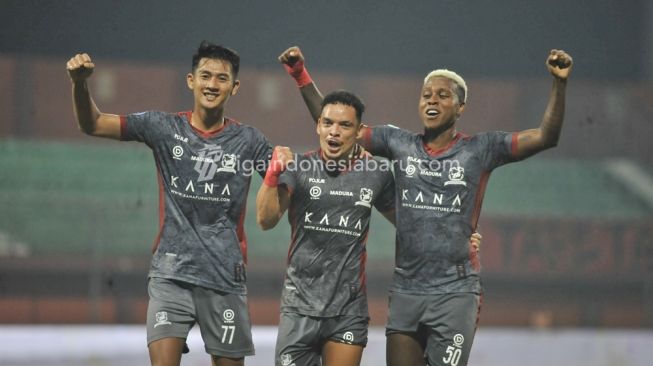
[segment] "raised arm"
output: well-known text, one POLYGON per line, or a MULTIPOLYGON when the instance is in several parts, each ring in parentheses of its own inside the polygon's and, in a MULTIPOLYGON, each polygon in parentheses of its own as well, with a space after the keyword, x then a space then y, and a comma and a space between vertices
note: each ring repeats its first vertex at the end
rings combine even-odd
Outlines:
POLYGON ((85 53, 76 55, 67 62, 67 70, 72 82, 72 93, 74 114, 80 130, 89 135, 116 139, 120 139, 120 118, 118 115, 102 113, 98 108, 90 95, 87 83, 87 80, 93 72, 95 66, 88 54, 85 53))
POLYGON ((317 122, 321 114, 321 104, 323 99, 323 95, 320 92, 308 73, 304 63, 305 59, 299 47, 293 46, 284 51, 278 58, 290 76, 295 80, 307 107, 314 121, 317 122))
POLYGON ((275 227, 289 206, 291 194, 287 189, 278 187, 278 179, 281 174, 293 159, 291 150, 287 147, 276 146, 273 153, 264 181, 257 194, 256 202, 257 212, 257 224, 264 230, 268 230, 275 227))
POLYGON ((538 128, 522 131, 518 133, 517 147, 516 146, 516 158, 523 159, 546 149, 557 146, 563 122, 565 109, 565 96, 567 80, 573 65, 573 58, 564 51, 553 49, 550 53, 546 61, 546 66, 554 78, 549 100, 541 122, 538 128))
MULTIPOLYGON (((295 81, 299 89, 303 99, 314 121, 317 122, 321 114, 323 96, 312 79, 305 66, 305 59, 299 47, 293 46, 284 51, 278 58, 288 73, 295 81)), ((366 139, 362 138, 357 141, 365 149, 370 150, 371 148, 368 144, 366 139)), ((363 125, 363 133, 360 135, 365 137, 368 133, 369 126, 363 125)))

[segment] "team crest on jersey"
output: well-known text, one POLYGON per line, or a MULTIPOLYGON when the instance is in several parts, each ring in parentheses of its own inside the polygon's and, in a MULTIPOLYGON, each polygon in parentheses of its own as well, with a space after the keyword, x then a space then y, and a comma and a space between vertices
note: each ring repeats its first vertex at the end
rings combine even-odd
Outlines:
POLYGON ((236 169, 235 169, 237 161, 236 156, 235 154, 223 154, 222 156, 221 163, 221 167, 217 169, 217 172, 227 172, 235 174, 236 173, 236 169))
POLYGON ((289 354, 282 354, 280 358, 281 364, 283 366, 295 366, 294 362, 293 364, 292 356, 289 354))
POLYGON ((171 324, 168 320, 167 312, 165 311, 160 311, 155 314, 155 318, 156 322, 154 326, 154 328, 155 328, 160 325, 169 325, 171 324))
POLYGON ((361 199, 355 203, 355 205, 359 205, 367 207, 371 207, 371 203, 373 196, 373 190, 368 188, 361 188, 359 198, 361 199))
POLYGON ((445 186, 450 185, 461 185, 466 186, 466 182, 464 180, 464 168, 459 166, 453 166, 449 169, 449 173, 448 176, 449 180, 444 183, 445 186))

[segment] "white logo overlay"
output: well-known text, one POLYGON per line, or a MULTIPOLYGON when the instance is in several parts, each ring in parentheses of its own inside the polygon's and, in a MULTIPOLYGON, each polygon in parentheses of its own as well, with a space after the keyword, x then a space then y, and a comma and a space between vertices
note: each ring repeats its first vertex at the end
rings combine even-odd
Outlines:
POLYGON ((222 167, 218 169, 217 168, 217 172, 227 172, 235 174, 236 172, 235 168, 236 166, 237 161, 236 156, 235 154, 225 154, 222 156, 221 163, 222 167))
POLYGON ((217 169, 217 165, 215 162, 220 160, 224 152, 221 146, 215 145, 205 145, 205 147, 198 151, 198 157, 193 159, 197 161, 194 167, 194 170, 199 173, 198 181, 201 182, 205 181, 212 180, 215 174, 217 169))
POLYGON ((415 174, 416 170, 415 166, 411 164, 409 164, 406 168, 405 172, 408 177, 412 177, 415 174))
POLYGON ((447 349, 445 351, 445 357, 442 358, 443 362, 452 366, 457 366, 459 362, 462 355, 462 345, 464 342, 464 336, 461 334, 456 334, 453 338, 454 346, 447 346, 447 349))
POLYGON ((373 190, 368 188, 361 188, 359 198, 360 196, 360 200, 355 203, 355 205, 359 205, 367 207, 371 207, 371 203, 373 196, 373 190))
POLYGON ((453 337, 454 345, 454 346, 459 347, 461 347, 464 342, 464 336, 461 334, 457 334, 453 337))
POLYGON ((348 343, 350 344, 353 343, 354 339, 354 336, 352 332, 348 331, 343 334, 343 340, 348 343))
POLYGON ((312 186, 309 191, 309 193, 312 199, 319 199, 320 196, 322 192, 321 188, 318 186, 312 186))
POLYGON ((461 185, 466 186, 466 182, 462 179, 464 179, 464 168, 462 167, 456 166, 452 166, 449 171, 448 177, 449 179, 450 180, 444 183, 445 186, 450 185, 461 185))
POLYGON ((167 312, 165 311, 160 311, 155 314, 155 318, 156 322, 154 326, 154 328, 161 325, 169 325, 172 323, 168 321, 167 312))
POLYGON ((223 312, 223 319, 225 323, 233 323, 235 314, 233 310, 229 309, 228 309, 223 312))
POLYGON ((282 354, 280 358, 281 364, 283 366, 295 366, 294 362, 293 364, 292 356, 289 354, 282 354))
POLYGON ((173 147, 172 151, 173 159, 180 160, 181 160, 181 156, 183 156, 184 152, 183 148, 181 146, 177 145, 173 147))

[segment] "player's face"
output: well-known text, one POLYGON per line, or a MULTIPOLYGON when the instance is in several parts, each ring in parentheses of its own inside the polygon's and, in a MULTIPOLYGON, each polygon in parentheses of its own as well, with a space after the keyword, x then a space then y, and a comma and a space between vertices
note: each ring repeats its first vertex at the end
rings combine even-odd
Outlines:
POLYGON ((236 95, 239 85, 239 80, 234 80, 230 63, 221 59, 201 58, 195 71, 187 75, 187 82, 188 86, 193 92, 196 107, 204 108, 208 110, 219 109, 223 108, 230 96, 236 95))
POLYGON ((319 136, 321 149, 325 158, 335 160, 347 158, 352 150, 361 131, 361 123, 357 120, 355 109, 351 106, 340 104, 328 104, 323 108, 321 116, 318 121, 316 129, 319 136))
POLYGON ((464 110, 464 103, 460 103, 457 95, 455 92, 455 83, 448 78, 436 76, 431 78, 424 84, 422 89, 418 108, 420 116, 425 127, 429 129, 437 129, 446 126, 452 126, 464 110))

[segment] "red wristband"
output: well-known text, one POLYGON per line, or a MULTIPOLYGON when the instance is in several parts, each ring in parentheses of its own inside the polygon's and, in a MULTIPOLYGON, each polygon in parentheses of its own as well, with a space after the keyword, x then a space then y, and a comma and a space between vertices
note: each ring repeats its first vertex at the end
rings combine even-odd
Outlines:
POLYGON ((283 64, 284 67, 288 73, 288 74, 292 76, 296 83, 299 88, 307 85, 313 83, 313 81, 302 61, 298 61, 291 67, 285 64, 283 64))
POLYGON ((278 180, 279 176, 274 174, 273 174, 268 170, 264 179, 263 182, 266 186, 273 188, 276 188, 278 185, 278 180))
POLYGON ((278 179, 280 175, 285 169, 285 168, 279 159, 278 161, 277 154, 276 148, 272 155, 263 183, 270 187, 276 188, 278 184, 278 179))

